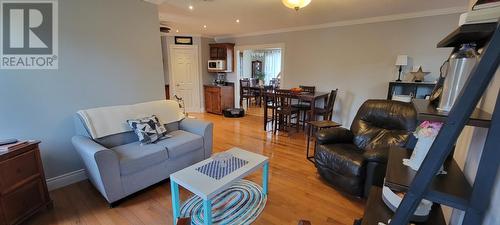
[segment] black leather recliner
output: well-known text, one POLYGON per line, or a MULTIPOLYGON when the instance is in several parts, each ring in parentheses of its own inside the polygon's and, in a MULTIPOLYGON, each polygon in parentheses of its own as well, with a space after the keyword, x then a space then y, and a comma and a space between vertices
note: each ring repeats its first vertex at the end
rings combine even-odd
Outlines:
POLYGON ((367 100, 360 108, 352 123, 350 130, 343 128, 333 128, 321 130, 316 134, 317 142, 315 157, 316 166, 320 175, 329 183, 344 192, 360 197, 367 196, 370 188, 373 185, 382 186, 385 175, 386 166, 388 154, 388 149, 392 146, 404 146, 408 140, 411 132, 415 130, 416 124, 416 111, 412 104, 402 102, 386 100, 367 100))

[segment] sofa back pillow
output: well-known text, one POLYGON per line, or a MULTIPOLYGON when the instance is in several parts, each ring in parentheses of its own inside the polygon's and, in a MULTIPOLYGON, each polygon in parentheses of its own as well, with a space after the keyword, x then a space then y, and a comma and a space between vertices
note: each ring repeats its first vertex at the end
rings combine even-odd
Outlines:
POLYGON ((134 131, 138 137, 139 141, 144 144, 148 144, 155 143, 167 134, 167 129, 161 124, 159 119, 154 115, 153 116, 137 119, 127 120, 127 122, 134 131))

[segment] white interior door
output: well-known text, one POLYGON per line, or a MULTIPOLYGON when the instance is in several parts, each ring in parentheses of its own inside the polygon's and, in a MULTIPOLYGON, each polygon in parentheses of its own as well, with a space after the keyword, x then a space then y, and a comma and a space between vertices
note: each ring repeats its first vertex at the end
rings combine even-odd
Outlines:
POLYGON ((170 48, 171 70, 171 85, 173 94, 181 97, 184 101, 187 112, 199 112, 201 107, 201 103, 199 77, 199 72, 198 53, 197 46, 173 46, 170 48))

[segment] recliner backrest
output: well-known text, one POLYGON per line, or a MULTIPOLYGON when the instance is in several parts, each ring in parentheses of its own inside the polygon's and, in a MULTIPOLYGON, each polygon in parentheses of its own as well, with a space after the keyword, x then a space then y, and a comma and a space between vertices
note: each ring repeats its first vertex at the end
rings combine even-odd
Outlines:
POLYGON ((383 147, 397 146, 401 146, 406 143, 411 132, 415 130, 416 124, 416 111, 412 104, 403 102, 388 100, 368 100, 361 106, 356 115, 351 126, 351 130, 354 135, 354 142, 357 147, 365 150, 383 147))

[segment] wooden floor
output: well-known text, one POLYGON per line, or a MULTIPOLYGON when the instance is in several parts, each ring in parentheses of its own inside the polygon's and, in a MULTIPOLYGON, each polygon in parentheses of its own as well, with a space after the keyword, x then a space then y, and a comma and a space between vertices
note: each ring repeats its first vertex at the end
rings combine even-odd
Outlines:
MULTIPOLYGON (((301 133, 293 133, 289 135, 279 135, 275 136, 270 132, 263 132, 261 112, 257 109, 252 109, 246 117, 238 119, 232 119, 210 114, 193 114, 198 118, 214 122, 214 151, 219 152, 235 146, 268 156, 270 160, 269 195, 266 207, 254 224, 268 225, 273 224, 297 224, 300 219, 311 220, 313 225, 333 224, 352 225, 354 219, 362 216, 364 205, 362 200, 352 199, 341 194, 321 180, 313 164, 305 159, 305 135, 301 133)), ((54 208, 40 213, 29 220, 26 224, 102 225, 112 224, 127 225, 141 225, 172 224, 171 199, 168 180, 156 185, 128 199, 115 208, 110 209, 104 200, 88 181, 84 181, 51 192, 51 196, 54 201, 54 208)), ((246 178, 257 183, 261 184, 261 171, 246 178)), ((181 198, 186 199, 190 194, 186 191, 181 189, 181 198)))

